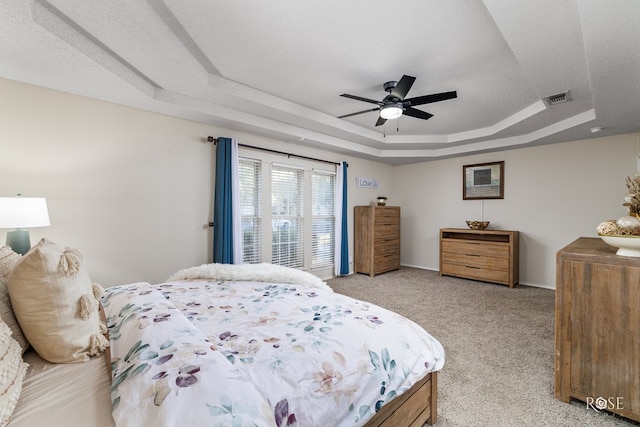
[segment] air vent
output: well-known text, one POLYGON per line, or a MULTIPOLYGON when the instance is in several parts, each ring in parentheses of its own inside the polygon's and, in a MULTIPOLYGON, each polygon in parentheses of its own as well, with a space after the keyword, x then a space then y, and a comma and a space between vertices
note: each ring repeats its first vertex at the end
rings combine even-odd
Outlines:
POLYGON ((571 99, 569 90, 565 92, 548 96, 545 99, 546 104, 549 105, 554 105, 559 104, 570 101, 571 99))

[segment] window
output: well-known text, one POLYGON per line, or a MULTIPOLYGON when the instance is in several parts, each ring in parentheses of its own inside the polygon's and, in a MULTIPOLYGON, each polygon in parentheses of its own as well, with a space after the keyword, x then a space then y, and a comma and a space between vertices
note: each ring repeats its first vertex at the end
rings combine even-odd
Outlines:
POLYGON ((272 263, 289 267, 298 268, 304 267, 303 253, 304 231, 304 170, 281 166, 273 165, 271 174, 272 228, 272 263))
POLYGON ((262 262, 262 228, 261 185, 261 163, 250 159, 239 159, 239 184, 241 196, 240 204, 243 241, 243 263, 258 263, 262 262))
POLYGON ((335 190, 336 178, 334 173, 330 173, 314 170, 312 174, 312 268, 327 267, 333 265, 334 261, 335 233, 335 190))
POLYGON ((326 269, 332 274, 333 270, 335 247, 335 213, 336 175, 329 165, 326 170, 316 167, 317 163, 304 160, 296 161, 288 159, 286 164, 275 163, 282 157, 264 154, 262 160, 240 158, 240 184, 244 251, 243 263, 267 262, 300 269, 315 270, 326 269), (260 203, 269 199, 271 203, 260 203))

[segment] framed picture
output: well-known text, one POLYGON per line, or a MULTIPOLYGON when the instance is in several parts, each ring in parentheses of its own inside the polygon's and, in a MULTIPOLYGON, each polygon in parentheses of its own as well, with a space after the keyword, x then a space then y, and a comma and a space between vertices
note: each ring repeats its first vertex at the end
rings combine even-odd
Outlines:
POLYGON ((463 200, 484 199, 504 199, 504 161, 496 162, 468 165, 463 165, 463 200))

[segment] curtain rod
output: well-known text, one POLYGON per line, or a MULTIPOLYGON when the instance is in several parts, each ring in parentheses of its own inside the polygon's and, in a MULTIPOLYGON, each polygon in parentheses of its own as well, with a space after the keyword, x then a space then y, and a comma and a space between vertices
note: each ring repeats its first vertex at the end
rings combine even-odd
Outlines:
MULTIPOLYGON (((309 160, 327 163, 337 165, 341 163, 332 161, 310 157, 296 154, 288 153, 281 151, 260 147, 253 146, 239 143, 237 146, 252 149, 259 150, 267 152, 285 155, 288 157, 294 157, 309 160)), ((208 142, 213 142, 214 146, 218 141, 219 143, 220 138, 215 138, 211 136, 208 136, 207 139, 208 142)))

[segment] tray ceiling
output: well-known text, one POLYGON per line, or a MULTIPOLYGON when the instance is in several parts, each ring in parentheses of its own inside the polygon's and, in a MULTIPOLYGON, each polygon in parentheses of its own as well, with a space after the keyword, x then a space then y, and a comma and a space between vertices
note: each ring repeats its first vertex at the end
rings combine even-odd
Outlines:
POLYGON ((0 77, 265 136, 288 142, 396 164, 638 131, 640 117, 640 3, 636 0, 583 0, 515 2, 511 0, 405 0, 393 3, 379 0, 282 0, 276 3, 256 0, 227 1, 141 0, 3 0, 0 17, 0 77), (338 95, 347 93, 377 100, 385 97, 383 83, 399 79, 405 74, 417 77, 408 97, 456 90, 458 98, 416 107, 434 115, 429 121, 403 116, 376 128, 377 111, 341 119, 337 117, 375 106, 338 95), (568 91, 570 101, 552 105, 545 98, 568 91), (603 127, 600 133, 590 133, 592 127, 603 127))

